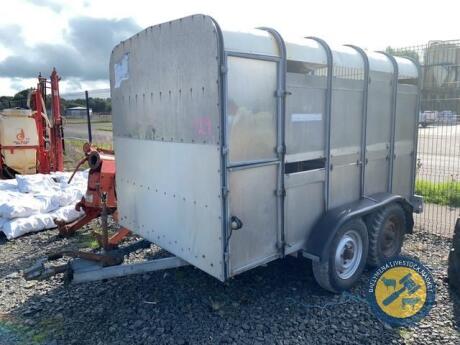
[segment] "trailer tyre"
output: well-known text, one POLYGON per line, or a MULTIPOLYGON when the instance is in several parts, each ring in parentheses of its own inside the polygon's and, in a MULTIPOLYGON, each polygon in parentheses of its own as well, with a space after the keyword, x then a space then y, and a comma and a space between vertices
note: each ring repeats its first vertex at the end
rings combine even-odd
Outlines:
POLYGON ((332 292, 337 293, 349 289, 358 281, 365 266, 368 249, 368 232, 365 223, 360 219, 355 219, 344 224, 336 233, 333 238, 327 251, 328 255, 324 260, 317 261, 313 261, 312 266, 315 279, 320 286, 332 292))
POLYGON ((392 204, 371 214, 367 221, 369 234, 369 252, 367 262, 370 267, 379 267, 387 260, 392 258, 400 254, 406 230, 405 211, 397 204, 392 204))

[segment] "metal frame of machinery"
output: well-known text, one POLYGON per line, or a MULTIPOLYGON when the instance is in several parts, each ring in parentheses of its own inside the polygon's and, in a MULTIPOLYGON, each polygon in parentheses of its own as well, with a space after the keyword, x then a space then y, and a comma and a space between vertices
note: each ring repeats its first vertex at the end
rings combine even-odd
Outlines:
MULTIPOLYGON (((60 106, 59 82, 60 78, 55 69, 53 69, 49 81, 40 75, 38 77, 37 87, 30 92, 27 102, 30 109, 11 109, 3 110, 3 118, 9 118, 8 125, 11 131, 17 131, 16 137, 12 145, 0 145, 0 150, 2 153, 0 157, 0 175, 8 178, 12 178, 16 172, 25 173, 49 173, 52 171, 64 171, 64 139, 60 106), (34 152, 33 167, 26 169, 22 168, 14 169, 15 167, 8 165, 10 160, 14 160, 14 155, 23 152, 31 150, 34 152), (51 121, 48 117, 45 101, 47 88, 51 90, 51 121), (24 127, 27 123, 27 119, 34 120, 35 124, 33 134, 28 126, 26 131, 24 127), (13 116, 8 116, 9 113, 19 115, 13 116)), ((22 156, 18 160, 25 160, 22 156)))

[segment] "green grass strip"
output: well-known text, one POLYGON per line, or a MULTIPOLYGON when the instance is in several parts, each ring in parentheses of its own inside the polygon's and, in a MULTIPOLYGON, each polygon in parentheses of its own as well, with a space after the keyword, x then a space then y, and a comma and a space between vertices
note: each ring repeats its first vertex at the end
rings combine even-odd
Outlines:
POLYGON ((454 207, 460 207, 460 181, 436 182, 429 181, 423 180, 416 180, 416 194, 423 196, 425 202, 430 203, 449 206, 454 207))

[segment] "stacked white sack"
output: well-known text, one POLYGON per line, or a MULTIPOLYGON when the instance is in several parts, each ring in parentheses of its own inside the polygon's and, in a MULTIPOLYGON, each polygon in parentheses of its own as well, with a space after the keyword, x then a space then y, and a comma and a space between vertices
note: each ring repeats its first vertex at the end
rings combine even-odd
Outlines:
POLYGON ((79 217, 84 213, 75 211, 75 204, 79 201, 86 191, 88 174, 88 170, 76 173, 70 185, 66 183, 72 173, 60 172, 48 174, 24 175, 17 175, 16 179, 0 181, 0 231, 4 233, 8 239, 13 239, 28 233, 56 227, 54 220, 56 219, 71 222, 79 217))

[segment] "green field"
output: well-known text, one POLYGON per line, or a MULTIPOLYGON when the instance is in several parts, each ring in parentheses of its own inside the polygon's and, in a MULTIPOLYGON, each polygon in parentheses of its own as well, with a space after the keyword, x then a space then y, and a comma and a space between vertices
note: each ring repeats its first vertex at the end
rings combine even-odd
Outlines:
MULTIPOLYGON (((64 165, 66 171, 73 171, 80 160, 84 157, 83 148, 85 141, 83 140, 69 139, 65 139, 65 144, 64 165)), ((107 143, 93 143, 93 147, 94 146, 106 149, 112 149, 112 145, 107 143)), ((80 167, 80 170, 88 168, 87 162, 80 167)))

